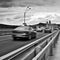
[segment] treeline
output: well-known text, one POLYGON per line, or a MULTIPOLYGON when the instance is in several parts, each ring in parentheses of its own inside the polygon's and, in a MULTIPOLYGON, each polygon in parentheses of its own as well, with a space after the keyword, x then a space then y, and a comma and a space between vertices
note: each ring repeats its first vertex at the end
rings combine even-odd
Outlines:
MULTIPOLYGON (((0 28, 15 28, 19 26, 11 25, 0 24, 0 28)), ((40 24, 30 25, 30 26, 35 28, 37 26, 41 26, 39 27, 43 26, 47 26, 46 25, 45 23, 38 23, 40 24)))
POLYGON ((0 24, 0 29, 3 28, 12 28, 10 29, 15 28, 19 26, 11 25, 0 24))

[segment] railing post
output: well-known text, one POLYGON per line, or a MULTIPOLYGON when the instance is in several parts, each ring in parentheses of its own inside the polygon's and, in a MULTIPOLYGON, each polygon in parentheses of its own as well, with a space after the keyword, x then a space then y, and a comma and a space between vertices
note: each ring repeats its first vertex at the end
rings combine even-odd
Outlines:
POLYGON ((46 54, 44 54, 43 57, 36 59, 37 60, 46 60, 46 54))
POLYGON ((51 44, 50 48, 50 52, 49 56, 53 56, 53 46, 51 44))
POLYGON ((35 56, 42 50, 42 48, 39 44, 38 47, 37 45, 34 52, 35 56))
POLYGON ((55 49, 56 46, 57 40, 58 42, 59 32, 55 39, 53 43, 54 44, 53 46, 55 49))
POLYGON ((56 41, 55 43, 56 39, 53 43, 53 46, 55 49, 56 45, 56 41))
POLYGON ((43 58, 40 60, 46 60, 46 54, 44 54, 43 58))

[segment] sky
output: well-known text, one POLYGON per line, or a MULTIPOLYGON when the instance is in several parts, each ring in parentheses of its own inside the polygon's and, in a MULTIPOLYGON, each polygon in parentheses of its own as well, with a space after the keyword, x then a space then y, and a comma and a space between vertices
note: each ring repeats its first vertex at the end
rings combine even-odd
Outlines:
POLYGON ((40 22, 45 22, 49 20, 53 21, 52 22, 52 23, 56 23, 60 24, 60 0, 0 0, 0 23, 12 25, 21 25, 24 21, 24 13, 26 9, 27 5, 28 6, 32 9, 28 9, 28 11, 26 13, 26 17, 25 20, 26 18, 26 23, 29 24, 36 24, 40 22))

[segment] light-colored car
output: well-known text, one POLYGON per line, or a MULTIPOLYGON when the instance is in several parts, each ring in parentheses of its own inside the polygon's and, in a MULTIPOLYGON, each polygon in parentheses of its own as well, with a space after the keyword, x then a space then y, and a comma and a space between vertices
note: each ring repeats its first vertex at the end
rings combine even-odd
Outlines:
POLYGON ((35 30, 31 27, 27 26, 20 26, 22 27, 18 27, 12 31, 12 36, 14 40, 15 40, 19 38, 28 38, 29 39, 36 38, 36 31, 33 31, 35 30))
POLYGON ((36 31, 39 32, 43 32, 44 28, 45 27, 39 27, 41 28, 37 28, 36 31))

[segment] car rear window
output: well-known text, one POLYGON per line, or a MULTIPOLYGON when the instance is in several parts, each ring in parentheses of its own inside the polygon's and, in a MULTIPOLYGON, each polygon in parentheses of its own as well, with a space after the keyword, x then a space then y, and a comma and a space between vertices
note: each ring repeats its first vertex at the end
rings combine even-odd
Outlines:
POLYGON ((29 27, 19 27, 14 30, 19 30, 23 31, 26 30, 27 31, 32 29, 29 27))

